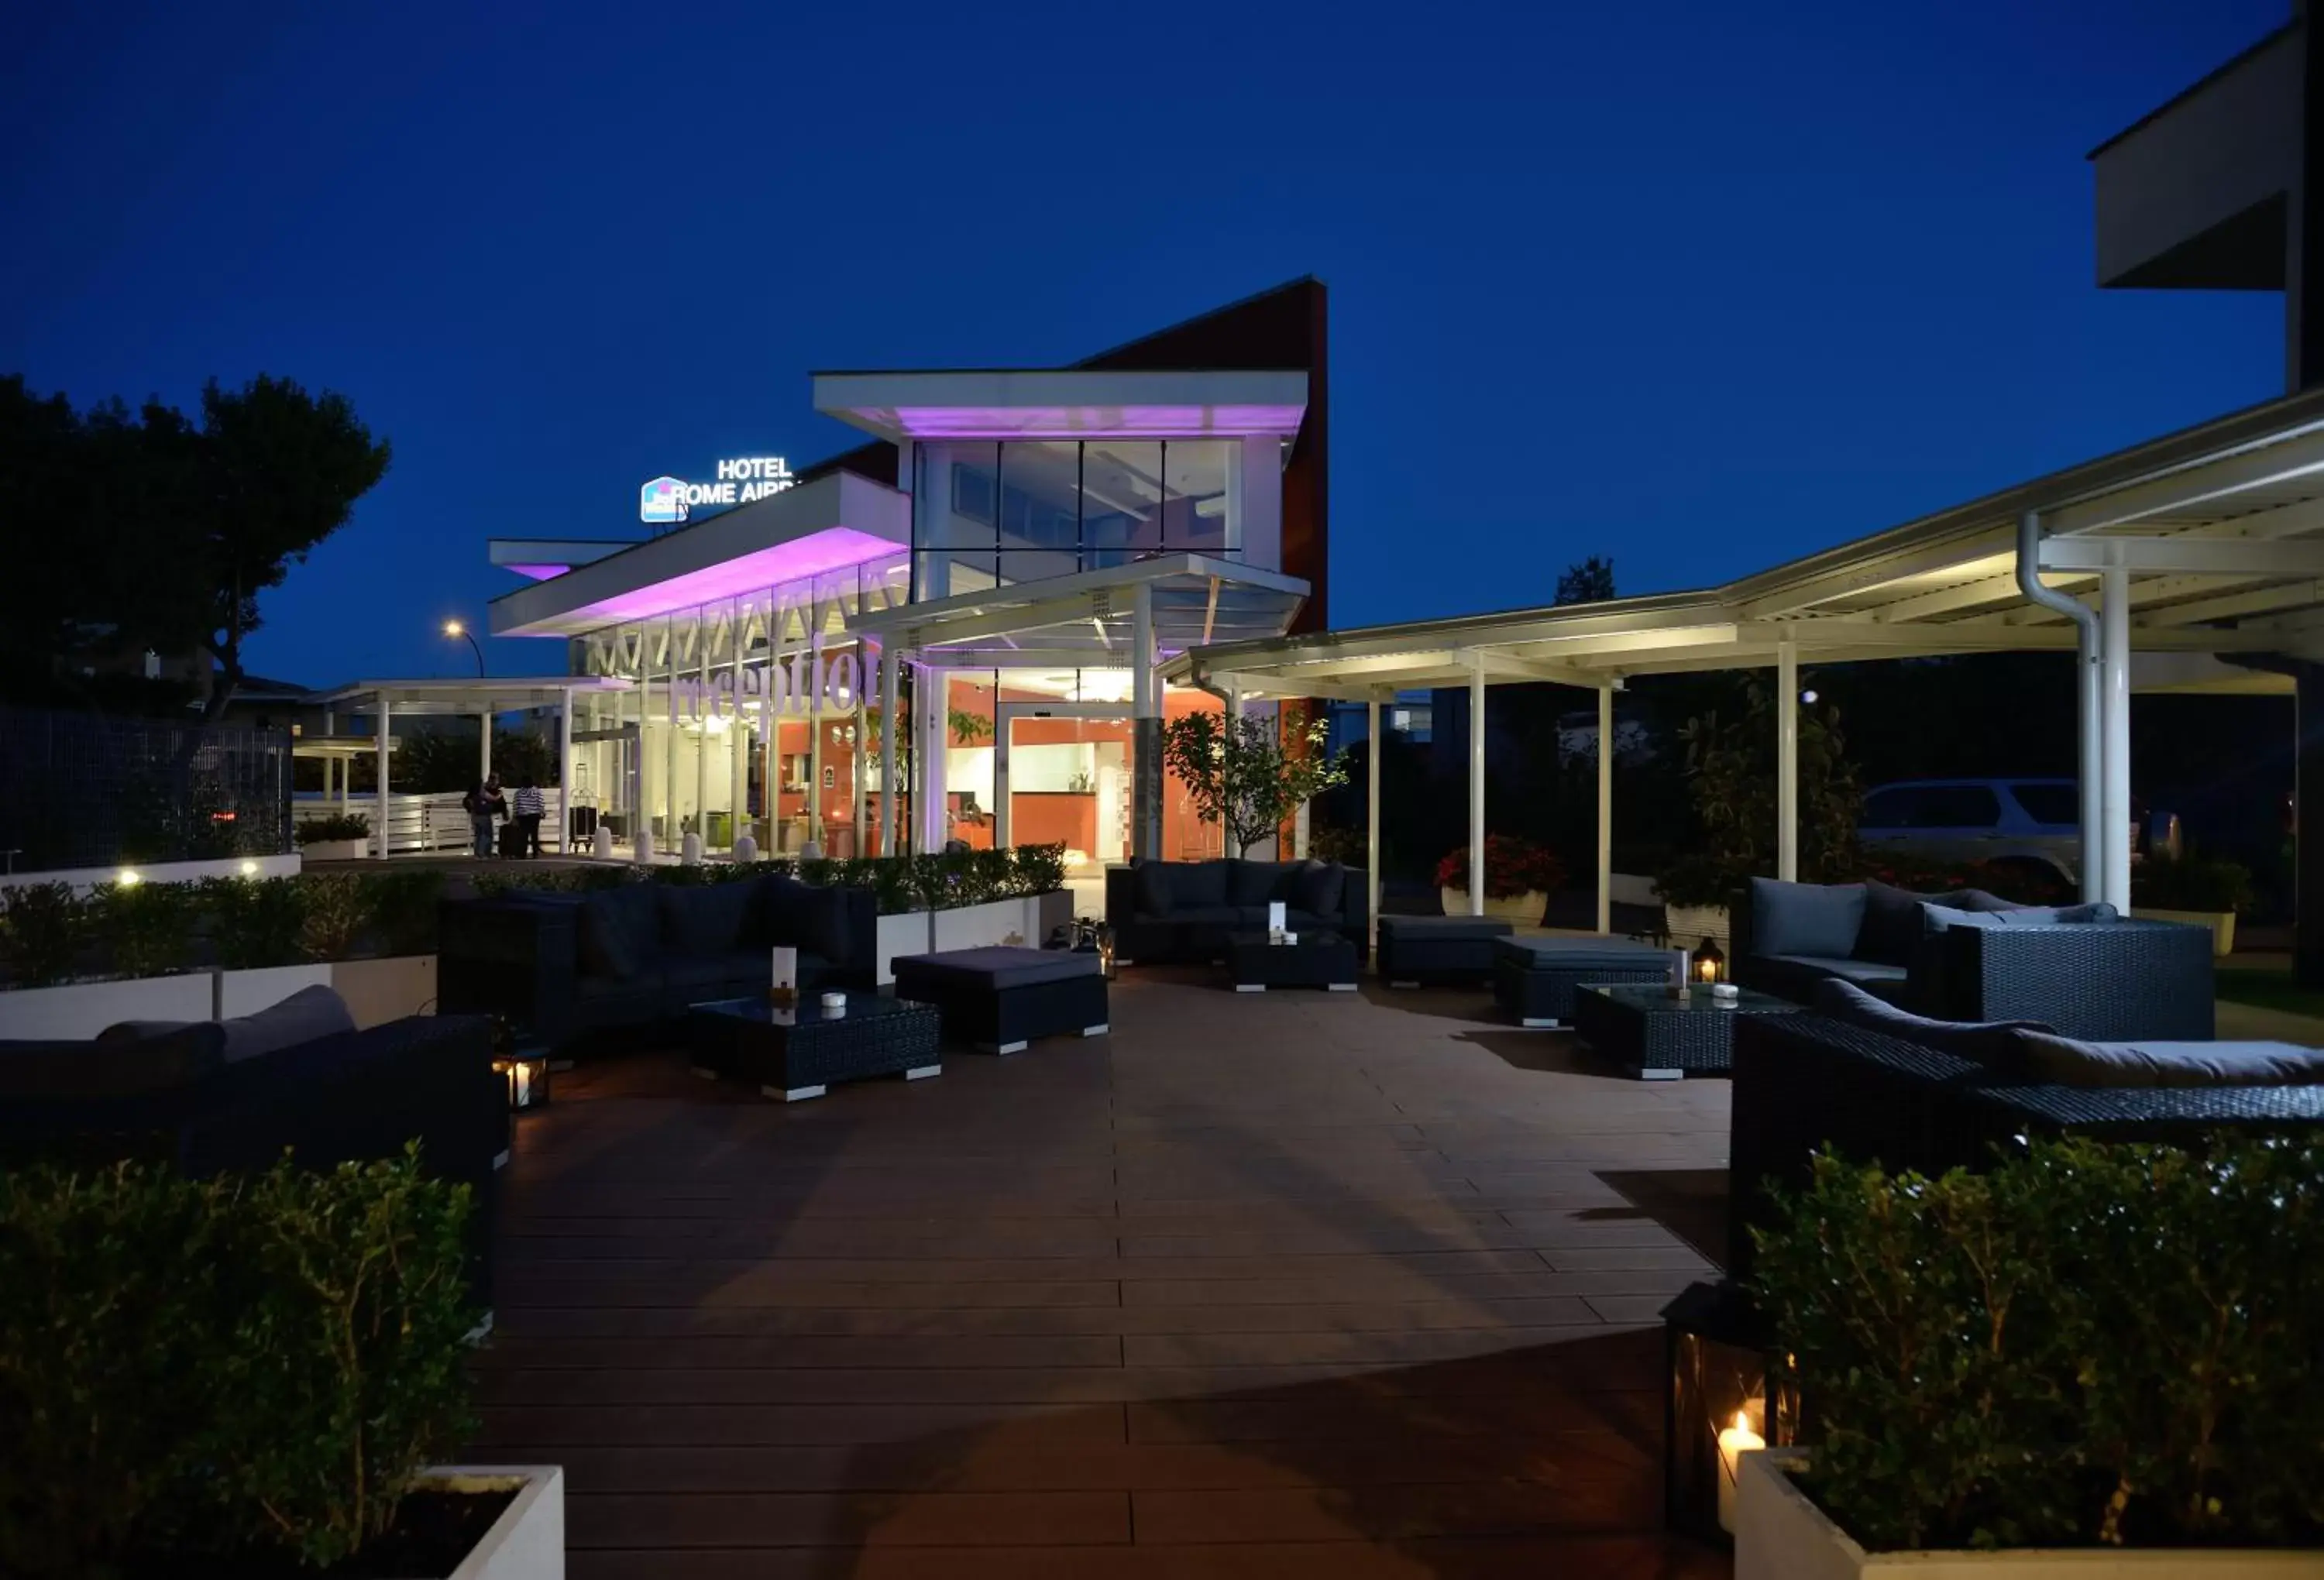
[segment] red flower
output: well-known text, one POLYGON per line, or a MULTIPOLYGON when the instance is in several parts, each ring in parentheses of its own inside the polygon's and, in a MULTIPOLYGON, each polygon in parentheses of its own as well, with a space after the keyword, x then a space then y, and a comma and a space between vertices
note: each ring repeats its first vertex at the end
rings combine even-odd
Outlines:
MULTIPOLYGON (((1496 898, 1512 897, 1528 893, 1553 893, 1563 886, 1566 874, 1555 853, 1533 841, 1516 836, 1487 835, 1484 854, 1486 896, 1496 898)), ((1450 852, 1436 865, 1435 878, 1438 887, 1465 890, 1469 887, 1469 849, 1465 844, 1450 852)))

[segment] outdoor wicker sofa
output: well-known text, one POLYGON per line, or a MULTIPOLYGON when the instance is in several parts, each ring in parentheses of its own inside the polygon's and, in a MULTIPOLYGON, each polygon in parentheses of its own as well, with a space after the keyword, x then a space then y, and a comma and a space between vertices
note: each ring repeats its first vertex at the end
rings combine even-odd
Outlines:
POLYGON ((2074 1134, 2112 1140, 2184 1141, 2224 1126, 2270 1131, 2324 1126, 2324 1085, 2089 1088, 2032 1082, 2006 1070, 1808 1012, 1740 1021, 1735 1027, 1732 1077, 1728 1272, 1738 1281, 1750 1276, 1753 1227, 1769 1222, 1769 1181, 1794 1188, 1806 1180, 1813 1152, 1826 1144, 1852 1159, 1934 1174, 1956 1166, 1978 1167, 2027 1136, 2074 1134))

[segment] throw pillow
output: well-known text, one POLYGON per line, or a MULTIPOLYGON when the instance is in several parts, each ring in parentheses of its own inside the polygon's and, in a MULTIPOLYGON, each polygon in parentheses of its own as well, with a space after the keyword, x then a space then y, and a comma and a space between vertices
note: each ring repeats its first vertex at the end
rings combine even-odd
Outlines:
POLYGON ((1171 865, 1161 861, 1145 860, 1139 863, 1137 868, 1137 909, 1139 914, 1154 917, 1167 915, 1173 908, 1175 896, 1171 865))
POLYGON ((1955 896, 1923 895, 1870 878, 1865 885, 1866 908, 1854 954, 1857 959, 1895 966, 1910 966, 1913 948, 1922 935, 1923 926, 1918 906, 1923 902, 1952 905, 1955 896))
POLYGON ((1240 907, 1264 906, 1275 901, 1289 899, 1284 882, 1296 868, 1290 864, 1239 859, 1229 862, 1228 904, 1240 907))
POLYGON ((659 942, 654 888, 646 883, 632 883, 591 894, 582 906, 577 927, 577 949, 583 971, 594 977, 627 978, 639 974, 659 942))
POLYGON ((2145 1042, 2100 1043, 2030 1033, 2022 1037, 2029 1067, 2039 1079, 2080 1088, 2193 1088, 2234 1086, 2310 1084, 2324 1082, 2324 1050, 2272 1042, 2145 1042))
POLYGON ((768 945, 791 947, 818 956, 832 965, 845 964, 849 952, 846 894, 837 887, 808 884, 779 874, 768 880, 764 905, 768 945))
POLYGON ((1310 860, 1293 869, 1290 900, 1292 907, 1320 917, 1335 917, 1344 912, 1348 869, 1339 863, 1310 860))
POLYGON ((671 950, 695 956, 731 952, 742 945, 746 923, 757 896, 754 884, 746 880, 698 886, 657 886, 657 912, 661 937, 671 950))
POLYGON ((2046 925, 2097 923, 2118 920, 2118 914, 2111 905, 2101 902, 2062 907, 2043 907, 2008 905, 2002 908, 1978 910, 1961 909, 1924 902, 1921 907, 1925 932, 1941 932, 1952 927, 1991 929, 2046 925))
POLYGON ((124 1027, 113 1027, 96 1042, 0 1042, 0 1097, 15 1099, 131 1098, 198 1085, 223 1066, 224 1033, 216 1023, 198 1022, 173 1025, 142 1023, 161 1027, 149 1035, 117 1035, 124 1027))
POLYGON ((1231 903, 1228 897, 1230 861, 1223 859, 1171 865, 1174 906, 1189 909, 1225 906, 1231 903))
POLYGON ((2020 1021, 1973 1023, 1943 1021, 1917 1015, 1889 1003, 1841 978, 1831 978, 1817 985, 1812 1007, 1834 1020, 1887 1034, 1991 1068, 2005 1070, 2018 1069, 2025 1054, 2018 1033, 2029 1032, 2048 1033, 2051 1028, 2043 1023, 2020 1021))
POLYGON ((1849 958, 1855 953, 1867 906, 1867 889, 1860 884, 1818 886, 1754 877, 1750 882, 1751 951, 1761 955, 1849 958))
POLYGON ((227 1065, 261 1058, 280 1051, 356 1029, 351 1012, 341 996, 327 986, 315 985, 300 990, 266 1010, 220 1023, 224 1034, 223 1059, 227 1065))

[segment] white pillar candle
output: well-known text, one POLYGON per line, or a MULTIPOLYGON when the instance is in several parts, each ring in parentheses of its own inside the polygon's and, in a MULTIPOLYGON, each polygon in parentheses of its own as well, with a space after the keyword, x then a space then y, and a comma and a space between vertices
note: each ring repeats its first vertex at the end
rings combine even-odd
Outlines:
POLYGON ((1733 1532, 1740 1454, 1763 1449, 1767 1446, 1760 1434, 1751 1428, 1746 1413, 1738 1410, 1731 1425, 1719 1432, 1717 1441, 1720 1471, 1718 1490, 1718 1518, 1722 1529, 1733 1532))

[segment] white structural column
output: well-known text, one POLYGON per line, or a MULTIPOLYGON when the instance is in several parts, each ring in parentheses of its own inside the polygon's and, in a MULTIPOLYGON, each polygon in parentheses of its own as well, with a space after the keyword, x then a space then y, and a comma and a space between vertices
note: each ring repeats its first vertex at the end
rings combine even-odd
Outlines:
POLYGON ((807 841, 825 855, 821 776, 824 755, 823 681, 825 671, 819 638, 809 653, 809 756, 807 779, 807 841))
POLYGON ((901 656, 882 644, 880 649, 881 698, 881 790, 879 823, 879 853, 883 856, 895 855, 899 800, 904 786, 899 766, 900 761, 898 711, 901 656))
POLYGON ((1469 740, 1469 900, 1471 915, 1482 916, 1486 892, 1485 864, 1486 826, 1486 675, 1482 654, 1471 654, 1469 740))
POLYGON ((853 849, 847 853, 853 858, 868 854, 866 815, 866 767, 869 722, 868 693, 872 679, 868 649, 860 640, 855 650, 854 680, 850 694, 852 730, 850 822, 853 849))
POLYGON ((560 821, 557 841, 560 852, 570 854, 573 847, 575 790, 574 720, 575 691, 567 686, 562 692, 558 720, 558 796, 560 821))
POLYGON ((376 783, 374 834, 375 859, 385 859, 389 851, 390 765, 392 751, 392 694, 383 691, 378 694, 375 748, 376 783))
POLYGON ((1381 699, 1377 691, 1368 699, 1367 714, 1369 749, 1367 766, 1367 849, 1366 877, 1370 958, 1377 963, 1378 926, 1380 901, 1380 859, 1379 843, 1381 776, 1381 699))
POLYGON ((698 665, 694 711, 696 718, 694 764, 694 825, 699 838, 696 850, 707 851, 710 828, 707 804, 707 760, 712 692, 710 678, 710 623, 706 615, 696 616, 698 665))
POLYGON ((1777 877, 1785 882, 1798 881, 1798 711, 1800 697, 1796 639, 1787 635, 1777 645, 1777 833, 1778 837, 1777 877))
POLYGON ((1597 820, 1596 828, 1596 927, 1600 935, 1610 934, 1610 884, 1612 863, 1613 767, 1615 757, 1615 687, 1612 682, 1600 685, 1598 705, 1597 820))
POLYGON ((492 776, 493 767, 492 749, 493 745, 493 715, 490 710, 488 700, 486 710, 480 715, 480 747, 479 780, 489 780, 492 776))
POLYGON ((2102 898, 2126 914, 2130 908, 2130 838, 2133 820, 2130 781, 2130 632, 2132 613, 2128 569, 2117 545, 2109 544, 2107 565, 2101 576, 2101 691, 2104 707, 2102 737, 2104 755, 2100 821, 2105 880, 2102 898))
POLYGON ((915 685, 915 754, 918 782, 915 790, 918 832, 915 849, 923 853, 941 852, 949 836, 946 799, 948 724, 948 670, 926 664, 918 667, 915 685))
POLYGON ((666 763, 667 773, 661 787, 664 813, 662 838, 655 844, 661 852, 676 857, 683 848, 678 830, 678 774, 679 723, 677 668, 678 652, 674 620, 667 632, 666 696, 668 721, 666 763))
POLYGON ((1154 671, 1155 655, 1151 583, 1141 581, 1133 587, 1130 663, 1132 667, 1132 768, 1133 857, 1158 861, 1162 856, 1162 726, 1159 683, 1154 671))
POLYGON ((1010 772, 1013 715, 999 703, 1000 690, 996 684, 993 730, 992 785, 993 806, 991 814, 993 820, 995 849, 1010 849, 1013 840, 1012 800, 1010 788, 1010 772))

